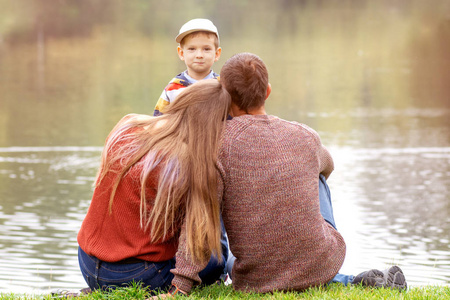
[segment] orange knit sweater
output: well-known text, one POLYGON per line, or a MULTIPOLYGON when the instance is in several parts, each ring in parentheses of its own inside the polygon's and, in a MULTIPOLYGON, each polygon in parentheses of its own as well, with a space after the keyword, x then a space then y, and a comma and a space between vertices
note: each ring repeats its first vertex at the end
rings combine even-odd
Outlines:
MULTIPOLYGON (((78 235, 79 246, 88 254, 96 257, 103 261, 114 262, 129 258, 136 258, 148 261, 156 262, 168 260, 174 257, 178 246, 178 236, 172 237, 159 243, 150 243, 149 229, 145 232, 140 225, 140 173, 142 169, 138 166, 134 166, 122 179, 116 191, 111 215, 108 210, 109 200, 111 193, 111 187, 116 177, 115 173, 109 172, 101 183, 94 191, 91 203, 78 235)), ((149 201, 155 198, 158 184, 158 177, 159 169, 155 168, 150 175, 150 179, 147 185, 146 196, 149 201)))

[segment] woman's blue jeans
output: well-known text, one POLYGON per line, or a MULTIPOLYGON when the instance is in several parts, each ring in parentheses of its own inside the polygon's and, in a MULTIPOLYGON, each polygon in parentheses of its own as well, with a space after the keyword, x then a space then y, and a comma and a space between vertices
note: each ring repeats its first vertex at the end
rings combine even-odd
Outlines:
MULTIPOLYGON (((337 230, 335 223, 334 218, 331 200, 331 196, 329 188, 327 184, 326 179, 322 174, 320 174, 319 181, 319 191, 320 211, 324 219, 330 224, 337 230)), ((330 283, 338 282, 346 285, 352 282, 354 277, 353 275, 346 275, 338 273, 331 281, 330 283)), ((231 276, 231 272, 235 259, 234 255, 230 251, 229 256, 227 263, 227 268, 230 278, 231 276)))
MULTIPOLYGON (((159 262, 152 262, 142 261, 134 263, 111 263, 102 261, 95 257, 88 255, 79 246, 78 256, 81 273, 88 285, 92 290, 97 289, 103 289, 121 287, 129 285, 133 282, 140 283, 154 291, 165 290, 170 286, 174 275, 169 271, 175 267, 175 258, 167 261, 159 262)), ((223 255, 220 264, 216 257, 212 256, 206 268, 199 273, 202 283, 208 285, 214 283, 221 278, 221 275, 226 274, 226 264, 228 257, 228 242, 222 221, 222 247, 223 255)))
POLYGON ((141 282, 144 286, 148 286, 152 290, 158 291, 158 289, 165 290, 171 285, 173 274, 169 272, 175 265, 175 259, 162 262, 149 262, 145 261, 133 263, 111 263, 102 261, 95 257, 87 255, 79 246, 78 254, 80 269, 82 274, 89 287, 93 290, 96 289, 103 289, 121 287, 129 285, 133 282, 141 282))

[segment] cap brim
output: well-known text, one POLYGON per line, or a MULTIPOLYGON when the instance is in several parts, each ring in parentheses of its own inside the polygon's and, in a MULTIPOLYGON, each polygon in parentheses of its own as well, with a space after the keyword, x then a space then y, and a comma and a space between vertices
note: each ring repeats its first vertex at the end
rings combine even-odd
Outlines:
POLYGON ((218 36, 216 32, 209 30, 205 29, 201 28, 203 29, 192 29, 182 33, 177 36, 176 39, 175 39, 177 43, 180 43, 183 38, 187 35, 194 32, 204 31, 205 32, 210 32, 216 34, 218 36))

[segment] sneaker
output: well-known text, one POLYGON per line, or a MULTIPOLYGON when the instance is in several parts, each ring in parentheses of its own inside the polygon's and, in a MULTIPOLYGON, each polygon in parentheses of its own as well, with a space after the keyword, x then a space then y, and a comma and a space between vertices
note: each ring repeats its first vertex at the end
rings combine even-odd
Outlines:
POLYGON ((383 271, 384 276, 386 280, 386 285, 384 286, 393 289, 405 290, 407 289, 407 285, 405 277, 400 267, 396 266, 393 266, 383 271))
POLYGON ((407 289, 407 284, 403 273, 401 269, 397 266, 393 266, 383 271, 375 269, 370 270, 359 274, 353 279, 352 284, 361 284, 362 286, 381 287, 394 289, 405 290, 407 289))

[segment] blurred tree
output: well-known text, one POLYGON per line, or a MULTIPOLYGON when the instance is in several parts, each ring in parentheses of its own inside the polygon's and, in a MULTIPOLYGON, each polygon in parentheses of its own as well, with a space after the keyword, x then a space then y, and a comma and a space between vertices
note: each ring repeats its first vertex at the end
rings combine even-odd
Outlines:
POLYGON ((450 105, 450 14, 444 14, 450 7, 450 3, 446 2, 435 3, 441 5, 439 10, 428 7, 422 7, 418 19, 418 23, 412 26, 410 34, 409 48, 411 60, 414 62, 413 71, 411 78, 414 95, 414 100, 418 102, 417 104, 428 105, 432 103, 445 103, 448 108, 450 105))
POLYGON ((114 2, 121 0, 97 0, 93 1, 85 0, 72 1, 66 0, 53 1, 37 0, 32 0, 25 3, 17 1, 13 4, 7 5, 5 10, 0 11, 0 17, 14 20, 14 26, 8 26, 3 34, 3 39, 10 42, 24 42, 35 41, 38 36, 45 38, 54 37, 76 36, 89 34, 96 25, 113 21, 115 17, 113 13, 114 2))

